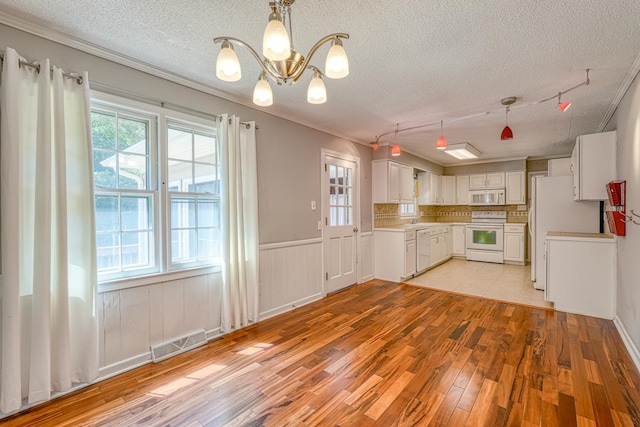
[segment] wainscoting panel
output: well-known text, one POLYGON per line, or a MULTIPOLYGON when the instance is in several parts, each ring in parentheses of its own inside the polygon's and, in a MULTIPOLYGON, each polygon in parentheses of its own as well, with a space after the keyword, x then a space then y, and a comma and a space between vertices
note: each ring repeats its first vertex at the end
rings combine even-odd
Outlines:
POLYGON ((374 241, 372 232, 365 232, 360 234, 360 255, 359 259, 360 263, 360 276, 359 283, 365 282, 374 278, 374 271, 373 260, 374 252, 373 248, 374 241))
POLYGON ((200 329, 207 331, 209 338, 219 335, 221 304, 221 273, 213 273, 153 284, 101 293, 98 299, 100 320, 100 356, 101 376, 108 376, 150 360, 150 345, 158 344, 200 329))
POLYGON ((322 239, 312 239, 300 241, 265 245, 260 245, 260 302, 259 307, 261 320, 290 310, 295 307, 323 297, 322 246, 322 239))

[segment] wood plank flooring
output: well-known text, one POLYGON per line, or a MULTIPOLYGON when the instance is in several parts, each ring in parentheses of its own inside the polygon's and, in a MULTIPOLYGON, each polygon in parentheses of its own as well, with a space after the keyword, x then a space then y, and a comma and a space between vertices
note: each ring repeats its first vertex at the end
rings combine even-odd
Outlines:
POLYGON ((374 280, 216 340, 208 345, 157 364, 150 364, 39 406, 3 422, 9 426, 326 426, 418 426, 435 425, 466 426, 640 426, 640 377, 610 321, 399 284, 374 280))

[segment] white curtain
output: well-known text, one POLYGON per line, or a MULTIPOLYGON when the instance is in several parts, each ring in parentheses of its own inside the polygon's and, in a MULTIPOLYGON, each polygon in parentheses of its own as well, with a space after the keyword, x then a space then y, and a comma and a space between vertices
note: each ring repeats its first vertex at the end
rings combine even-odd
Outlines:
POLYGON ((52 393, 68 391, 74 383, 91 382, 98 375, 98 326, 96 314, 97 283, 95 244, 92 164, 88 77, 84 73, 82 85, 72 78, 64 77, 61 68, 51 67, 48 60, 40 61, 40 70, 20 64, 20 56, 11 48, 5 50, 0 86, 0 192, 1 304, 0 365, 1 372, 0 411, 6 413, 19 409, 25 398, 29 404, 49 399, 52 393))
POLYGON ((224 257, 221 330, 225 332, 240 328, 258 320, 259 307, 258 296, 259 292, 258 281, 258 225, 257 172, 255 130, 255 123, 241 124, 238 117, 223 115, 217 122, 217 135, 220 144, 222 171, 221 177, 222 183, 221 200, 223 253, 224 257))

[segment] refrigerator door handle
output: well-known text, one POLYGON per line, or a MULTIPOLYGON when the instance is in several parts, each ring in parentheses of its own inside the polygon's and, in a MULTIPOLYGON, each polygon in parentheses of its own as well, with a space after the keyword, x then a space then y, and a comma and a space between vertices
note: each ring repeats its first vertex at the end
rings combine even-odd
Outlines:
POLYGON ((532 209, 529 209, 528 216, 528 231, 530 238, 533 238, 533 232, 534 230, 532 228, 532 209))

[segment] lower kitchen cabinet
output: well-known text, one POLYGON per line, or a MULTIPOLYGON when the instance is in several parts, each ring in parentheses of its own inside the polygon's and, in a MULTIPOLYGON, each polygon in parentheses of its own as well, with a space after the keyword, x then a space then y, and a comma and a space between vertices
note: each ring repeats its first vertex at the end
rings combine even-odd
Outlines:
POLYGON ((416 230, 374 230, 374 260, 375 278, 397 282, 412 276, 416 273, 417 248, 416 243, 416 230))
POLYGON ((524 265, 525 259, 525 224, 504 224, 504 259, 505 263, 514 263, 524 265))
POLYGON ((457 257, 465 257, 466 255, 465 225, 452 225, 452 256, 457 257))
POLYGON ((434 227, 430 229, 430 268, 449 259, 452 253, 452 237, 451 226, 443 226, 441 227, 434 227))
POLYGON ((545 292, 545 300, 553 302, 556 310, 609 319, 614 319, 616 303, 615 299, 616 277, 616 242, 614 238, 608 235, 592 233, 547 233, 546 244, 547 282, 545 292))

